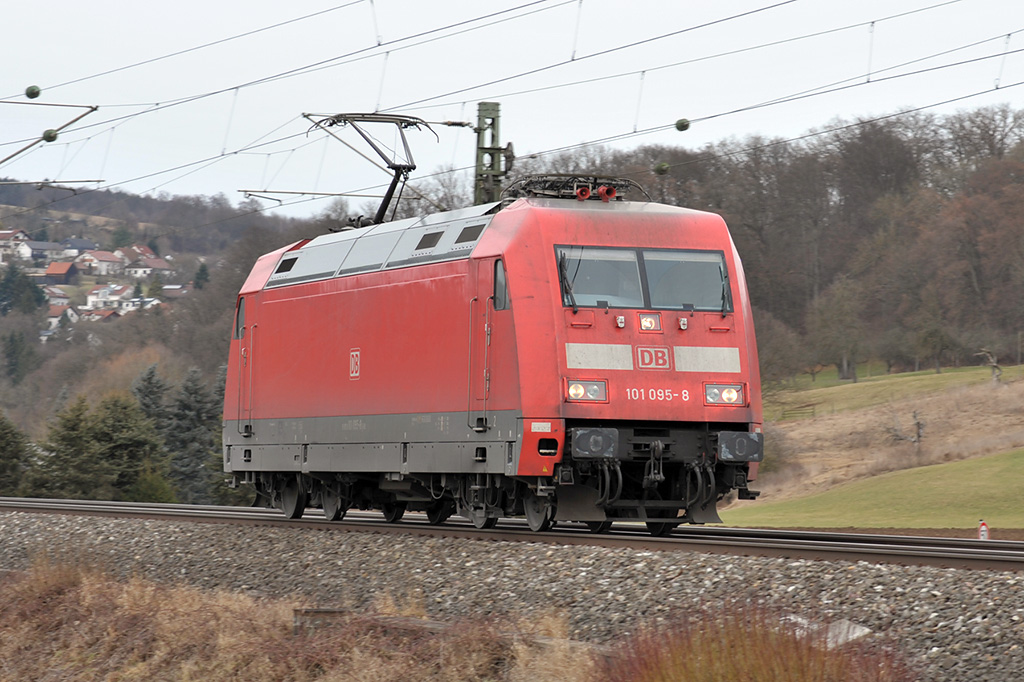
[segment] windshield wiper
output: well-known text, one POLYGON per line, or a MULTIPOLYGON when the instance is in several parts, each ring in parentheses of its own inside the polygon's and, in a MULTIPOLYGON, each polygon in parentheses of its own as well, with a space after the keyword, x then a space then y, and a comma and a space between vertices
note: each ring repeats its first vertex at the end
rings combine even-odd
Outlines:
POLYGON ((572 289, 572 284, 569 279, 568 272, 568 261, 566 253, 563 251, 559 260, 559 266, 561 286, 563 294, 567 297, 573 309, 574 314, 578 313, 578 307, 572 289))
POLYGON ((720 275, 722 278, 722 304, 721 311, 722 317, 726 316, 728 310, 731 310, 732 306, 731 289, 730 289, 728 273, 721 264, 719 265, 720 275))

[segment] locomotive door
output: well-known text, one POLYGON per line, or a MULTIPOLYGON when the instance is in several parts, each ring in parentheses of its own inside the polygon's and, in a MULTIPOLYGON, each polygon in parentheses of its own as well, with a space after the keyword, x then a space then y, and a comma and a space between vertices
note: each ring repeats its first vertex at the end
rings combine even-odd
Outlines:
POLYGON ((487 410, 487 403, 490 387, 490 355, 491 319, 494 260, 475 261, 471 261, 471 279, 474 295, 470 301, 470 342, 468 426, 475 431, 486 431, 488 427, 487 410))
POLYGON ((493 258, 476 262, 474 275, 475 295, 470 302, 470 314, 471 318, 469 398, 468 424, 473 430, 482 432, 494 425, 489 422, 488 408, 494 389, 492 368, 495 362, 494 347, 504 347, 500 342, 496 344, 495 334, 507 333, 507 323, 495 324, 496 320, 504 320, 500 312, 496 316, 496 311, 508 310, 508 297, 505 270, 502 260, 493 258))
MULTIPOLYGON (((503 260, 492 258, 475 263, 471 277, 474 295, 470 302, 470 360, 468 426, 474 430, 481 432, 494 426, 492 416, 489 412, 495 394, 494 371, 501 361, 508 361, 510 351, 509 342, 511 331, 510 302, 503 260)), ((507 390, 507 386, 498 386, 499 390, 507 390)))
POLYGON ((237 398, 238 412, 237 420, 239 433, 246 437, 251 436, 253 432, 252 417, 253 397, 254 357, 256 330, 255 314, 256 306, 250 306, 247 314, 245 297, 240 297, 237 306, 234 333, 234 337, 239 343, 238 366, 238 394, 237 398))

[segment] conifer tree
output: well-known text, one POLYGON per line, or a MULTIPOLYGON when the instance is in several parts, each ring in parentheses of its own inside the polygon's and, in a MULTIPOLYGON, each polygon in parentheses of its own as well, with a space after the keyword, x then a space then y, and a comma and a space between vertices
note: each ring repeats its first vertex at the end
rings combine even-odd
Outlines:
POLYGON ((201 371, 193 366, 187 373, 171 406, 165 441, 170 457, 170 479, 176 490, 180 501, 193 504, 210 504, 214 502, 212 490, 215 480, 208 465, 211 455, 216 452, 220 427, 220 406, 215 397, 203 382, 201 371))
POLYGON ((13 496, 18 494, 18 489, 21 484, 28 458, 28 444, 26 438, 17 429, 4 413, 0 411, 0 496, 13 496))
POLYGON ((210 279, 209 269, 206 263, 201 263, 195 275, 193 282, 196 289, 203 289, 210 279))
POLYGON ((132 392, 145 416, 151 420, 156 429, 162 436, 166 432, 169 410, 167 404, 167 396, 170 386, 157 372, 157 365, 153 364, 146 368, 135 380, 132 385, 132 392))
POLYGON ((174 494, 166 478, 166 464, 160 449, 161 442, 154 426, 131 397, 121 394, 105 398, 92 412, 85 398, 81 396, 57 414, 49 429, 47 439, 28 459, 28 467, 23 478, 21 494, 31 497, 168 502, 174 501, 174 494))
POLYGON ((4 372, 13 384, 17 385, 33 370, 40 364, 39 355, 35 348, 22 331, 13 331, 2 337, 2 345, 4 372))
MULTIPOLYGON (((133 496, 139 492, 138 486, 143 475, 160 475, 162 468, 161 441, 155 427, 135 401, 126 395, 113 395, 100 402, 91 415, 91 435, 95 457, 112 465, 115 472, 113 484, 115 498, 136 501, 174 501, 170 499, 150 500, 137 499, 133 496)), ((152 489, 152 481, 146 485, 152 489)))
POLYGON ((25 477, 23 492, 26 496, 80 499, 113 499, 118 471, 114 462, 108 461, 99 456, 93 437, 93 432, 87 400, 81 396, 57 414, 48 431, 47 441, 41 445, 41 451, 31 459, 30 467, 25 477))
POLYGON ((162 296, 163 292, 163 284, 159 275, 155 275, 151 282, 148 285, 146 291, 146 296, 153 298, 158 298, 162 296))
POLYGON ((47 304, 47 298, 44 291, 38 286, 15 264, 10 264, 6 269, 3 276, 0 280, 0 315, 5 316, 13 311, 31 313, 47 304))

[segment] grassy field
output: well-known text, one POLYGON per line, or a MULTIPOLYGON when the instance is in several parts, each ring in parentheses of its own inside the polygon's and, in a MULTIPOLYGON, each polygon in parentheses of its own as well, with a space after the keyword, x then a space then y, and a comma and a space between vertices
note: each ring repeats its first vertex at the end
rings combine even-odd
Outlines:
POLYGON ((849 527, 906 528, 975 528, 982 517, 998 537, 998 528, 1024 528, 1024 449, 1011 452, 955 462, 893 472, 853 482, 822 493, 780 503, 760 502, 724 511, 721 515, 727 525, 746 527, 803 527, 826 528, 849 527))
MULTIPOLYGON (((898 401, 910 397, 949 390, 957 387, 983 384, 992 380, 989 367, 975 367, 947 368, 938 374, 933 369, 893 375, 877 373, 869 377, 861 375, 857 383, 838 380, 834 367, 819 374, 813 383, 808 375, 799 376, 792 385, 776 391, 766 390, 764 397, 764 411, 766 420, 785 419, 787 411, 811 405, 816 416, 864 408, 898 401)), ((1024 377, 1024 365, 1003 368, 1002 381, 1011 381, 1024 377)))

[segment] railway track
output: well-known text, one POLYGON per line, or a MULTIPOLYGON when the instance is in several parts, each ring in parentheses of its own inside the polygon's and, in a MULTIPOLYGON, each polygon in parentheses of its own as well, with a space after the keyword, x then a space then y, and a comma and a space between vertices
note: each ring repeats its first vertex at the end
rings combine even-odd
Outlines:
POLYGON ((456 516, 439 526, 429 524, 424 514, 410 513, 399 523, 385 523, 380 513, 350 511, 343 521, 329 522, 316 510, 309 510, 305 518, 290 521, 275 510, 257 508, 13 498, 0 498, 0 511, 80 515, 315 529, 349 532, 401 533, 429 536, 457 537, 484 540, 594 546, 660 551, 685 551, 746 556, 782 557, 796 559, 858 561, 1004 571, 1024 571, 1024 542, 873 534, 837 533, 775 529, 750 529, 719 527, 681 526, 665 537, 651 537, 641 524, 617 523, 608 533, 594 534, 581 524, 565 523, 548 532, 538 533, 530 531, 523 520, 502 519, 494 530, 479 530, 456 516))

